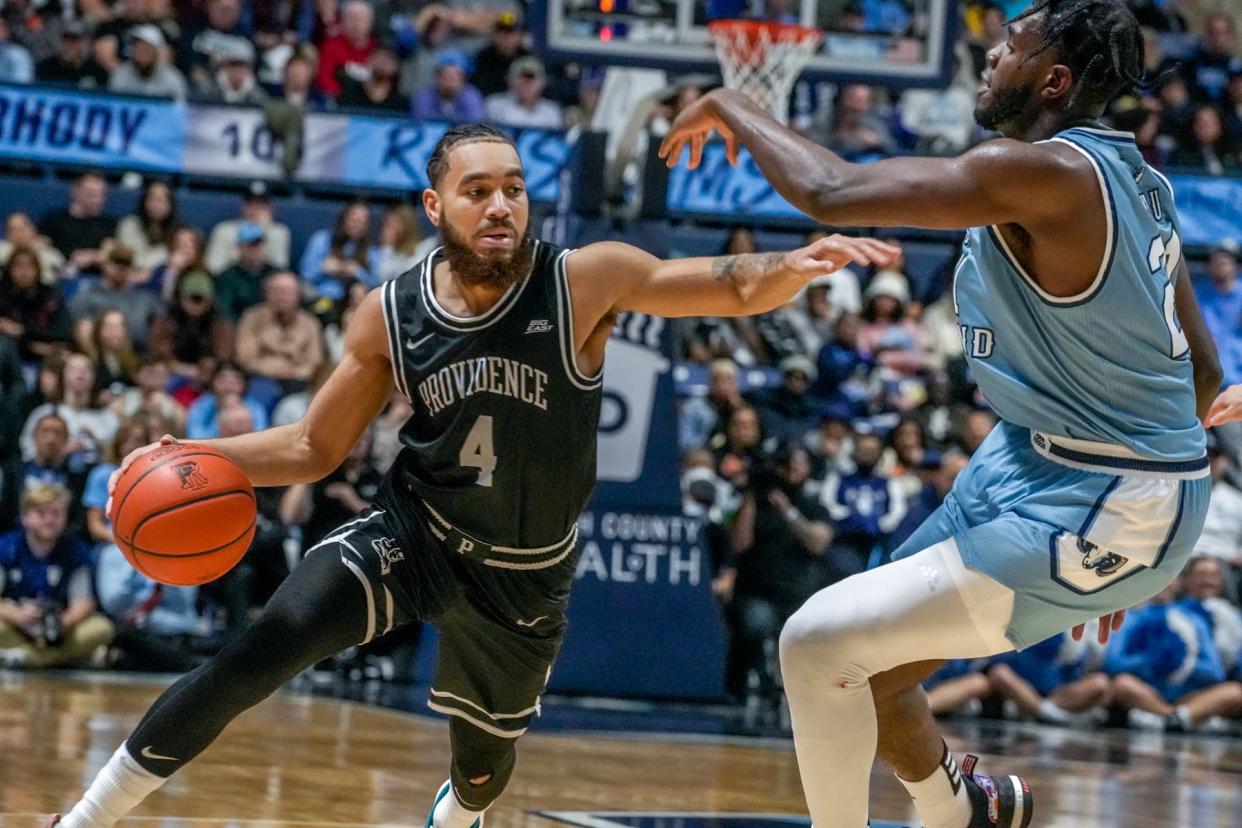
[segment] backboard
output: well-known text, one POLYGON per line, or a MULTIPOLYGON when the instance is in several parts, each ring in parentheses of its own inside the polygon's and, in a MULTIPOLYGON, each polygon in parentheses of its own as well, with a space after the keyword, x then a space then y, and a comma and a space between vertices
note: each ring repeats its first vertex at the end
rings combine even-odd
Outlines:
POLYGON ((956 24, 955 7, 946 0, 537 0, 532 5, 532 29, 550 60, 573 60, 600 65, 624 65, 663 69, 675 75, 691 72, 720 73, 706 25, 713 20, 741 18, 762 19, 817 27, 824 31, 824 39, 802 75, 805 79, 872 83, 892 87, 947 85, 956 24))

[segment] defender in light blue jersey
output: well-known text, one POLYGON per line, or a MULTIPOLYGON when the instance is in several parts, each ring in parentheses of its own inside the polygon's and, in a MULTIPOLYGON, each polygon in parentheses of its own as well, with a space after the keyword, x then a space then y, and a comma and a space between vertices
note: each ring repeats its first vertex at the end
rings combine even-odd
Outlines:
POLYGON ((853 165, 779 125, 740 95, 725 89, 706 96, 679 115, 661 150, 671 165, 688 144, 693 167, 713 129, 723 134, 732 161, 744 145, 778 192, 824 224, 968 229, 952 288, 963 342, 975 379, 1001 421, 973 457, 944 504, 896 553, 894 563, 846 580, 815 596, 786 624, 780 653, 804 788, 816 828, 866 825, 868 774, 876 752, 907 786, 926 828, 975 828, 1029 825, 1034 801, 1021 778, 962 775, 938 735, 917 682, 946 659, 976 658, 1027 647, 1100 615, 1103 638, 1129 607, 1159 593, 1180 571, 1202 527, 1210 487, 1201 418, 1220 384, 1220 368, 1189 286, 1172 189, 1141 157, 1130 135, 1111 131, 1099 121, 1112 97, 1142 81, 1142 34, 1122 0, 1040 0, 1010 24, 1007 40, 990 51, 975 115, 981 125, 1004 135, 953 159, 903 158, 853 165))

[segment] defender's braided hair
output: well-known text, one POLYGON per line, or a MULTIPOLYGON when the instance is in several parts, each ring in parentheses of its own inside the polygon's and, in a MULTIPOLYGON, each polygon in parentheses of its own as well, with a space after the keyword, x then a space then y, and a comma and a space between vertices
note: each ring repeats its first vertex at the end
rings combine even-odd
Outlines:
POLYGON ((1144 41, 1138 21, 1122 0, 1039 0, 1013 20, 1019 20, 1041 13, 1047 14, 1042 27, 1042 42, 1034 54, 1053 48, 1061 61, 1071 69, 1077 85, 1067 104, 1067 109, 1073 109, 1081 100, 1093 106, 1104 106, 1117 94, 1134 90, 1144 84, 1143 61, 1144 41))

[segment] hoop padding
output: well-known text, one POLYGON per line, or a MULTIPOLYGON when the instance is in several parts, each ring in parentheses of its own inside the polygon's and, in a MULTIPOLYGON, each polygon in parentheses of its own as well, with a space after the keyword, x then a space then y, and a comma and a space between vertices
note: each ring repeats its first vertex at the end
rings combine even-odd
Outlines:
POLYGON ((783 123, 787 122, 788 101, 794 82, 819 45, 822 35, 819 29, 795 25, 751 20, 719 20, 708 24, 726 86, 745 94, 783 123))

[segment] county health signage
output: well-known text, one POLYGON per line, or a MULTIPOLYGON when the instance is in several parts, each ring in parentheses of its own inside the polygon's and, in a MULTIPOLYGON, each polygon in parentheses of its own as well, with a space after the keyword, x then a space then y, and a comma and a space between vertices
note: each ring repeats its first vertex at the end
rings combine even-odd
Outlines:
MULTIPOLYGON (((184 173, 225 178, 284 179, 283 150, 279 137, 269 128, 263 109, 221 105, 177 104, 167 101, 75 92, 24 86, 0 86, 0 157, 147 172, 184 173)), ((435 144, 448 128, 447 124, 328 112, 311 112, 304 119, 301 162, 294 174, 295 180, 391 190, 419 190, 426 186, 425 164, 435 144)), ((526 170, 528 191, 533 201, 554 202, 559 198, 562 174, 572 160, 573 147, 560 132, 522 128, 512 132, 526 170)))
MULTIPOLYGON (((737 167, 728 164, 723 143, 713 143, 704 149, 701 166, 695 170, 688 170, 683 162, 670 172, 667 194, 667 207, 671 213, 684 216, 717 217, 735 221, 740 217, 812 221, 805 214, 795 208, 775 191, 749 153, 742 150, 737 167)), ((1185 243, 1197 246, 1211 246, 1229 237, 1242 242, 1242 178, 1173 174, 1171 178, 1185 243)))

